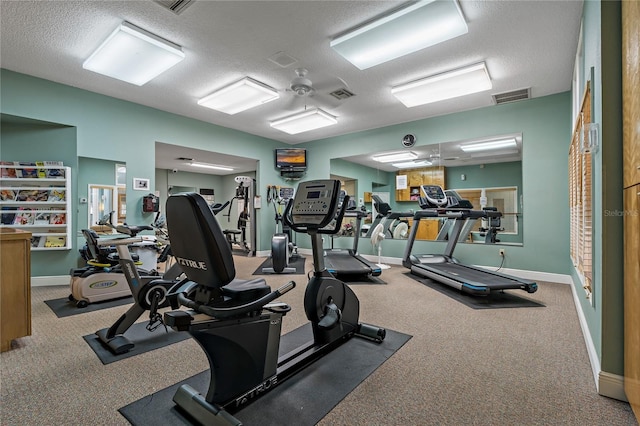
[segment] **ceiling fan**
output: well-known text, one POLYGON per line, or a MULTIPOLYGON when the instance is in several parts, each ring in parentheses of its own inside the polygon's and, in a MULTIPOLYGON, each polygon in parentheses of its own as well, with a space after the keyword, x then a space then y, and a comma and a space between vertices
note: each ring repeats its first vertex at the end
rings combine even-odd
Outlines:
POLYGON ((347 83, 342 79, 338 77, 334 77, 315 83, 308 77, 309 71, 304 68, 297 68, 294 70, 296 77, 291 80, 289 85, 284 91, 293 95, 290 103, 286 109, 292 110, 297 109, 306 108, 309 103, 319 107, 323 106, 334 109, 342 105, 345 100, 355 95, 348 89, 347 83))

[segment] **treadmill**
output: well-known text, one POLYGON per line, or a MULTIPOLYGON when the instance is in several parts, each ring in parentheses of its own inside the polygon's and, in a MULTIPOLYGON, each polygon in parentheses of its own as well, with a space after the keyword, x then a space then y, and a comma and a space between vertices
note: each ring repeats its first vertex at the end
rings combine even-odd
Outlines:
POLYGON ((459 236, 467 220, 476 220, 482 218, 492 219, 501 216, 501 212, 488 210, 472 210, 449 205, 449 201, 442 188, 436 185, 421 185, 422 196, 420 202, 421 206, 430 207, 416 212, 414 216, 414 222, 407 243, 403 259, 403 266, 410 269, 412 274, 433 280, 472 295, 485 296, 495 291, 500 291, 508 289, 520 289, 530 293, 536 292, 538 287, 535 282, 492 271, 463 264, 453 257, 453 252, 458 241, 459 236), (453 227, 443 255, 425 254, 411 254, 419 225, 419 221, 426 218, 444 218, 453 220, 453 227))
POLYGON ((374 194, 372 196, 372 200, 375 206, 377 213, 376 217, 365 234, 365 237, 369 238, 371 237, 376 226, 380 223, 382 223, 384 227, 384 233, 386 238, 398 238, 394 236, 393 227, 394 223, 400 224, 404 223, 408 229, 407 219, 413 217, 413 213, 405 212, 393 212, 389 204, 383 201, 379 196, 374 194))
POLYGON ((355 233, 353 239, 353 247, 348 249, 325 249, 324 263, 327 270, 336 277, 346 278, 379 276, 383 270, 379 266, 361 257, 357 252, 362 220, 368 213, 358 210, 347 210, 344 215, 345 219, 351 217, 356 218, 355 233))

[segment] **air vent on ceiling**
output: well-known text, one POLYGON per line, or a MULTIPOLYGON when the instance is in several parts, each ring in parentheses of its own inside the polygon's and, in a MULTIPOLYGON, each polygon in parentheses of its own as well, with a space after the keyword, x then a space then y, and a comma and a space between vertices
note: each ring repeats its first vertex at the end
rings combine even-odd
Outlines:
POLYGON ((337 99, 342 100, 355 96, 356 95, 345 88, 341 88, 336 90, 329 93, 332 96, 337 99))
POLYGON ((521 89, 492 95, 495 104, 499 105, 500 104, 508 103, 523 100, 530 99, 530 88, 521 89))
POLYGON ((193 158, 183 157, 179 157, 175 159, 178 159, 176 160, 183 161, 193 161, 193 158))
POLYGON ((154 0, 155 2, 168 9, 176 14, 182 13, 186 8, 192 4, 196 0, 154 0))
POLYGON ((284 52, 280 51, 268 58, 267 59, 272 62, 283 68, 286 68, 298 62, 298 60, 284 52))

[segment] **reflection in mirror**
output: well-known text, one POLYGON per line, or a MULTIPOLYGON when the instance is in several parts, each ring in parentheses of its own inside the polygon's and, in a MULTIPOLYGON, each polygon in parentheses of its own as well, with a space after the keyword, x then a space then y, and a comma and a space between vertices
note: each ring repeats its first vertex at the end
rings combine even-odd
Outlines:
POLYGON ((116 164, 115 167, 116 171, 115 176, 116 185, 118 189, 117 202, 117 223, 122 224, 126 222, 126 164, 116 164))
MULTIPOLYGON (((89 188, 88 192, 89 196, 88 205, 88 222, 90 227, 96 226, 100 219, 106 215, 116 211, 116 207, 118 202, 117 197, 117 187, 108 185, 99 185, 89 184, 89 188)), ((115 218, 112 215, 111 219, 112 223, 115 218)))
POLYGON ((168 194, 170 195, 174 195, 179 193, 198 192, 198 190, 196 187, 180 186, 175 185, 173 186, 169 186, 168 190, 168 194))
MULTIPOLYGON (((356 192, 357 194, 357 180, 352 178, 331 174, 330 179, 340 180, 341 184, 341 190, 350 197, 349 204, 353 204, 356 209, 358 206, 356 192)), ((353 236, 357 225, 355 217, 344 217, 340 231, 336 234, 336 237, 343 236, 353 236)))
MULTIPOLYGON (((354 170, 348 176, 358 177, 357 187, 366 200, 370 196, 360 183, 360 176, 364 177, 366 185, 371 183, 367 176, 386 176, 385 180, 392 196, 389 203, 391 210, 385 217, 392 227, 400 225, 410 228, 413 222, 411 217, 414 211, 420 209, 418 201, 422 184, 438 184, 446 190, 454 190, 475 209, 494 208, 503 213, 500 222, 488 223, 480 221, 469 223, 462 237, 464 242, 475 243, 522 244, 523 219, 521 202, 522 196, 522 134, 514 134, 485 138, 411 147, 413 148, 331 160, 331 172, 339 174, 339 170, 354 170), (415 158, 406 161, 382 162, 374 160, 375 155, 410 151, 415 158)), ((446 220, 421 220, 416 239, 429 240, 441 240, 446 233, 446 220)), ((364 203, 368 211, 373 211, 375 203, 364 203)), ((395 238, 392 229, 386 238, 395 238)), ((403 234, 401 229, 395 234, 401 239, 403 234)), ((370 224, 377 219, 373 214, 370 224)))

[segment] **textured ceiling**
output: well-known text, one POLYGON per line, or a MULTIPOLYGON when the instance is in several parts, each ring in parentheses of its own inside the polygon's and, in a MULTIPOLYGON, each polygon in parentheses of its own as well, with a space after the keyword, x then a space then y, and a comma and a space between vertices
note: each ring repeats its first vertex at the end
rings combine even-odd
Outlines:
POLYGON ((459 1, 469 28, 469 33, 444 43, 363 71, 346 61, 329 47, 330 40, 337 35, 403 3, 384 1, 196 1, 177 16, 153 1, 2 1, 0 5, 1 45, 0 65, 4 68, 84 89, 291 144, 324 138, 492 105, 492 94, 530 87, 534 98, 570 90, 582 8, 582 1, 459 1), (82 63, 118 24, 125 20, 182 46, 187 58, 175 67, 140 88, 82 69, 82 63), (419 78, 485 60, 493 83, 493 90, 456 99, 408 109, 389 93, 392 86, 419 78), (232 116, 198 106, 195 102, 206 94, 248 75, 281 91, 281 99, 232 116), (314 86, 324 89, 305 101, 308 106, 319 106, 337 117, 340 124, 296 135, 289 135, 271 128, 267 122, 303 109, 306 103, 286 90, 297 66, 307 68, 314 86), (343 83, 357 96, 343 101, 332 100, 327 94, 329 90, 341 87, 343 83), (297 59, 296 63, 284 68, 267 59, 281 51, 297 59))

